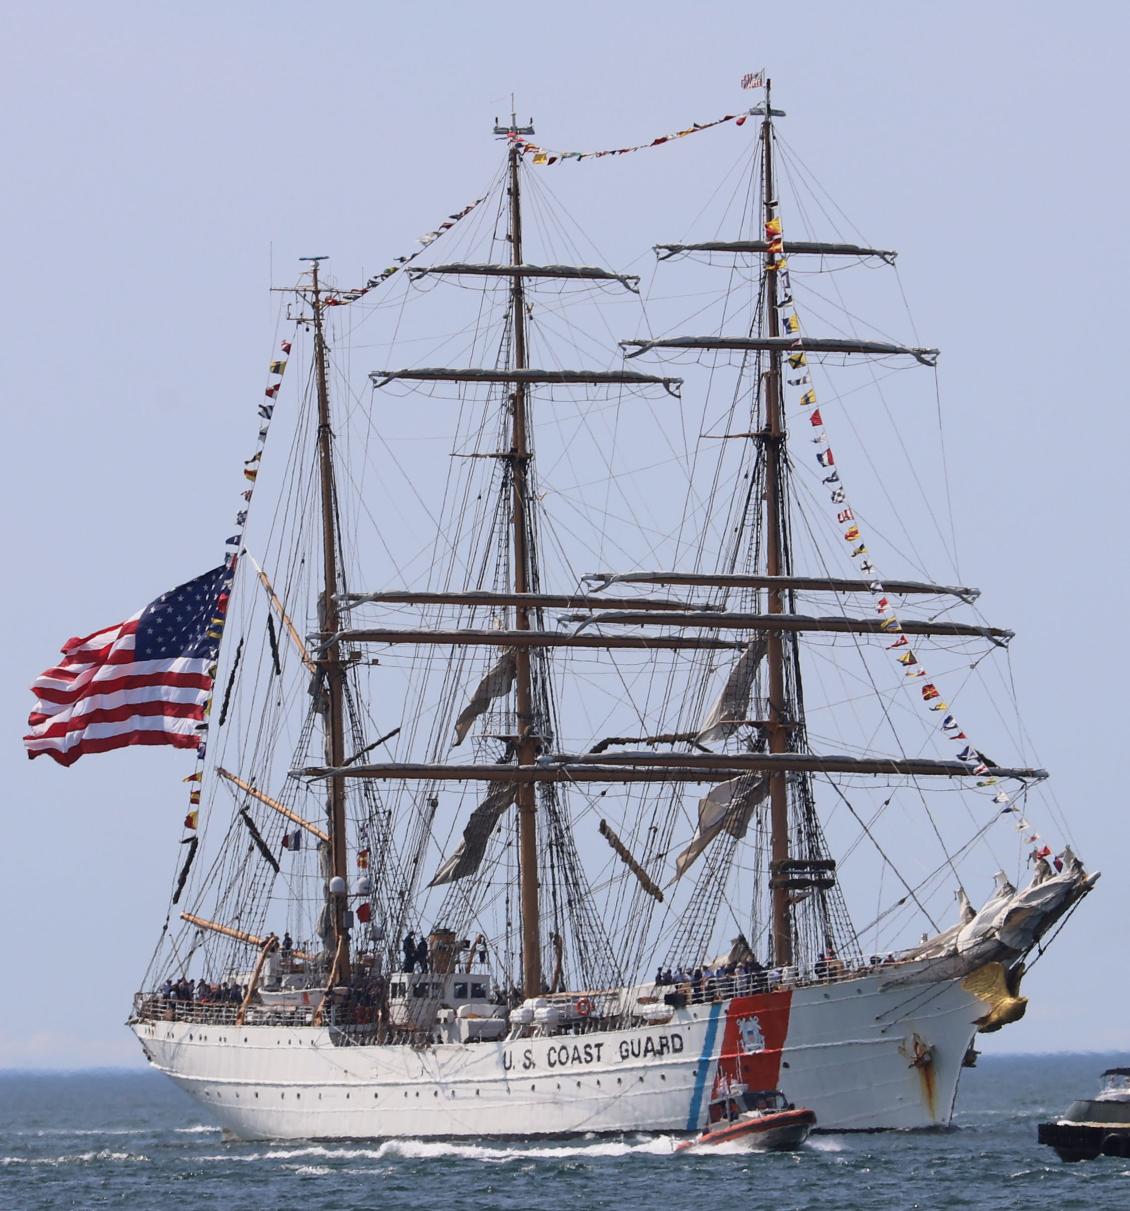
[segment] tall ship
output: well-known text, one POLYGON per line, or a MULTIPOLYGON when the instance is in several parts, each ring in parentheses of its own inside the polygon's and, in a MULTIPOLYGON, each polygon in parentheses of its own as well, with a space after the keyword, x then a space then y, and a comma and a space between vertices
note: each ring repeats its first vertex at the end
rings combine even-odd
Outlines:
MULTIPOLYGON (((980 670, 1001 659, 1012 635, 980 617, 975 588, 930 580, 887 492, 895 486, 857 438, 904 372, 929 375, 938 350, 886 337, 857 318, 841 296, 840 277, 894 272, 895 252, 837 234, 838 219, 780 138, 767 83, 747 76, 759 104, 651 141, 650 148, 726 123, 747 143, 714 226, 658 246, 641 279, 592 255, 546 185, 554 163, 636 151, 551 152, 515 116, 494 128, 506 154, 491 187, 382 272, 346 289, 315 256, 288 293, 227 558, 118 626, 68 643, 62 662, 39 679, 27 747, 63 762, 124 743, 171 743, 195 754, 164 924, 128 1020, 147 1059, 239 1138, 470 1137, 697 1131, 726 1089, 781 1090, 829 1131, 946 1125, 977 1038, 1021 1017, 1024 966, 1095 884, 1071 849, 1034 831, 1047 774, 1022 760, 996 762, 978 744, 980 670)), ((903 415, 900 425, 929 441, 931 425, 903 415)), ((1022 733, 990 718, 994 745, 1022 733)))

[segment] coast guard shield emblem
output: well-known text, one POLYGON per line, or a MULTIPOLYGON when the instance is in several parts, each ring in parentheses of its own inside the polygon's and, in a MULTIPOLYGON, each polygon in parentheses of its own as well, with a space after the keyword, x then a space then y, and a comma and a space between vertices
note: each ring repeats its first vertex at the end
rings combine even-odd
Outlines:
POLYGON ((740 1018, 738 1023, 739 1035, 743 1051, 749 1054, 756 1053, 764 1050, 765 1040, 758 1017, 752 1014, 751 1016, 740 1018))

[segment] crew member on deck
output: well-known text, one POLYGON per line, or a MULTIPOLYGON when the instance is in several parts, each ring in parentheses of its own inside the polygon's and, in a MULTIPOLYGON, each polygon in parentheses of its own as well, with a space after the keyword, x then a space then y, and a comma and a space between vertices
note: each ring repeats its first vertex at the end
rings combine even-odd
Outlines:
POLYGON ((403 961, 404 972, 411 973, 415 970, 416 956, 416 945, 414 933, 410 931, 404 938, 402 945, 404 963, 403 961))

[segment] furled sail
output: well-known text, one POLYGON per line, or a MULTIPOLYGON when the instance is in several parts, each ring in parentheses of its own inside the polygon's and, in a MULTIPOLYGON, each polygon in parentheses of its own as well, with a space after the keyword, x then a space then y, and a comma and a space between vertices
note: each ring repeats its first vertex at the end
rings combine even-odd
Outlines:
POLYGON ((754 676, 767 651, 767 637, 758 634, 750 643, 731 671, 721 693, 706 717, 696 739, 701 742, 723 740, 734 733, 738 727, 747 717, 749 700, 754 676))
POLYGON ((699 815, 697 829, 690 843, 676 858, 676 880, 680 878, 712 841, 724 831, 740 841, 745 835, 754 809, 765 800, 768 790, 768 779, 761 776, 743 776, 719 784, 699 801, 699 815))
POLYGON ((471 700, 458 717, 455 726, 456 737, 453 748, 462 743, 474 721, 488 709, 493 700, 509 693, 516 675, 516 660, 513 652, 505 652, 486 674, 477 687, 471 700))
POLYGON ((444 862, 429 885, 433 887, 458 880, 476 872, 483 858, 490 837, 501 816, 514 802, 517 789, 514 784, 504 783, 495 788, 472 813, 464 830, 463 839, 448 860, 444 862))

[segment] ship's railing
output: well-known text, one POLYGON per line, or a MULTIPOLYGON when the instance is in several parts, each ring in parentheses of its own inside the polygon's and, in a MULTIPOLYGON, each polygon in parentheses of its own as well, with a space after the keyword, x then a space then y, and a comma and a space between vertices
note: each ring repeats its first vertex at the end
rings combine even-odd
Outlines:
POLYGON ((626 1004, 628 1016, 650 1004, 704 1004, 726 1001, 736 996, 746 996, 799 987, 845 983, 878 974, 890 974, 917 960, 915 954, 890 954, 853 962, 837 959, 820 960, 813 970, 801 970, 795 967, 720 975, 705 973, 698 978, 673 979, 670 983, 645 984, 629 990, 605 989, 582 992, 546 994, 547 1003, 565 1007, 581 998, 588 1000, 594 1011, 586 1023, 570 1023, 587 1030, 593 1027, 595 1019, 605 1019, 601 1028, 606 1028, 607 1020, 622 1012, 620 1007, 626 1004))
MULTIPOLYGON (((145 995, 140 993, 134 1000, 133 1020, 156 1022, 179 1022, 202 1025, 236 1025, 240 1002, 192 1001, 165 997, 159 994, 145 995)), ((245 1012, 243 1020, 246 1025, 310 1025, 313 1019, 313 1009, 309 1007, 267 1007, 252 1003, 245 1012)))
POLYGON ((871 975, 883 974, 904 966, 914 959, 890 956, 886 958, 852 964, 837 959, 828 960, 815 971, 804 972, 791 968, 750 973, 739 972, 727 975, 704 975, 698 980, 688 980, 654 986, 654 995, 661 1000, 668 992, 682 994, 687 1003, 709 1003, 728 1000, 736 996, 753 995, 782 989, 849 982, 871 975))
MULTIPOLYGON (((646 1006, 668 1004, 672 1006, 706 1004, 796 987, 839 984, 870 976, 893 973, 917 961, 917 957, 889 955, 853 963, 835 959, 818 964, 819 970, 801 972, 795 968, 722 975, 703 975, 700 979, 641 985, 633 990, 615 989, 549 994, 547 1002, 564 1006, 581 998, 589 1000, 592 1015, 550 1026, 551 1032, 589 1033, 608 1029, 614 1020, 626 1024, 646 1006)), ((338 1044, 351 1045, 381 1043, 425 1045, 433 1033, 426 1027, 406 1028, 379 1021, 376 1008, 370 1004, 350 1003, 326 1006, 323 1022, 336 1032, 338 1044)), ((131 1020, 236 1026, 239 1002, 194 1001, 141 993, 136 996, 131 1020)), ((245 1025, 312 1026, 315 1011, 310 1007, 268 1007, 252 1002, 242 1018, 245 1025)))

